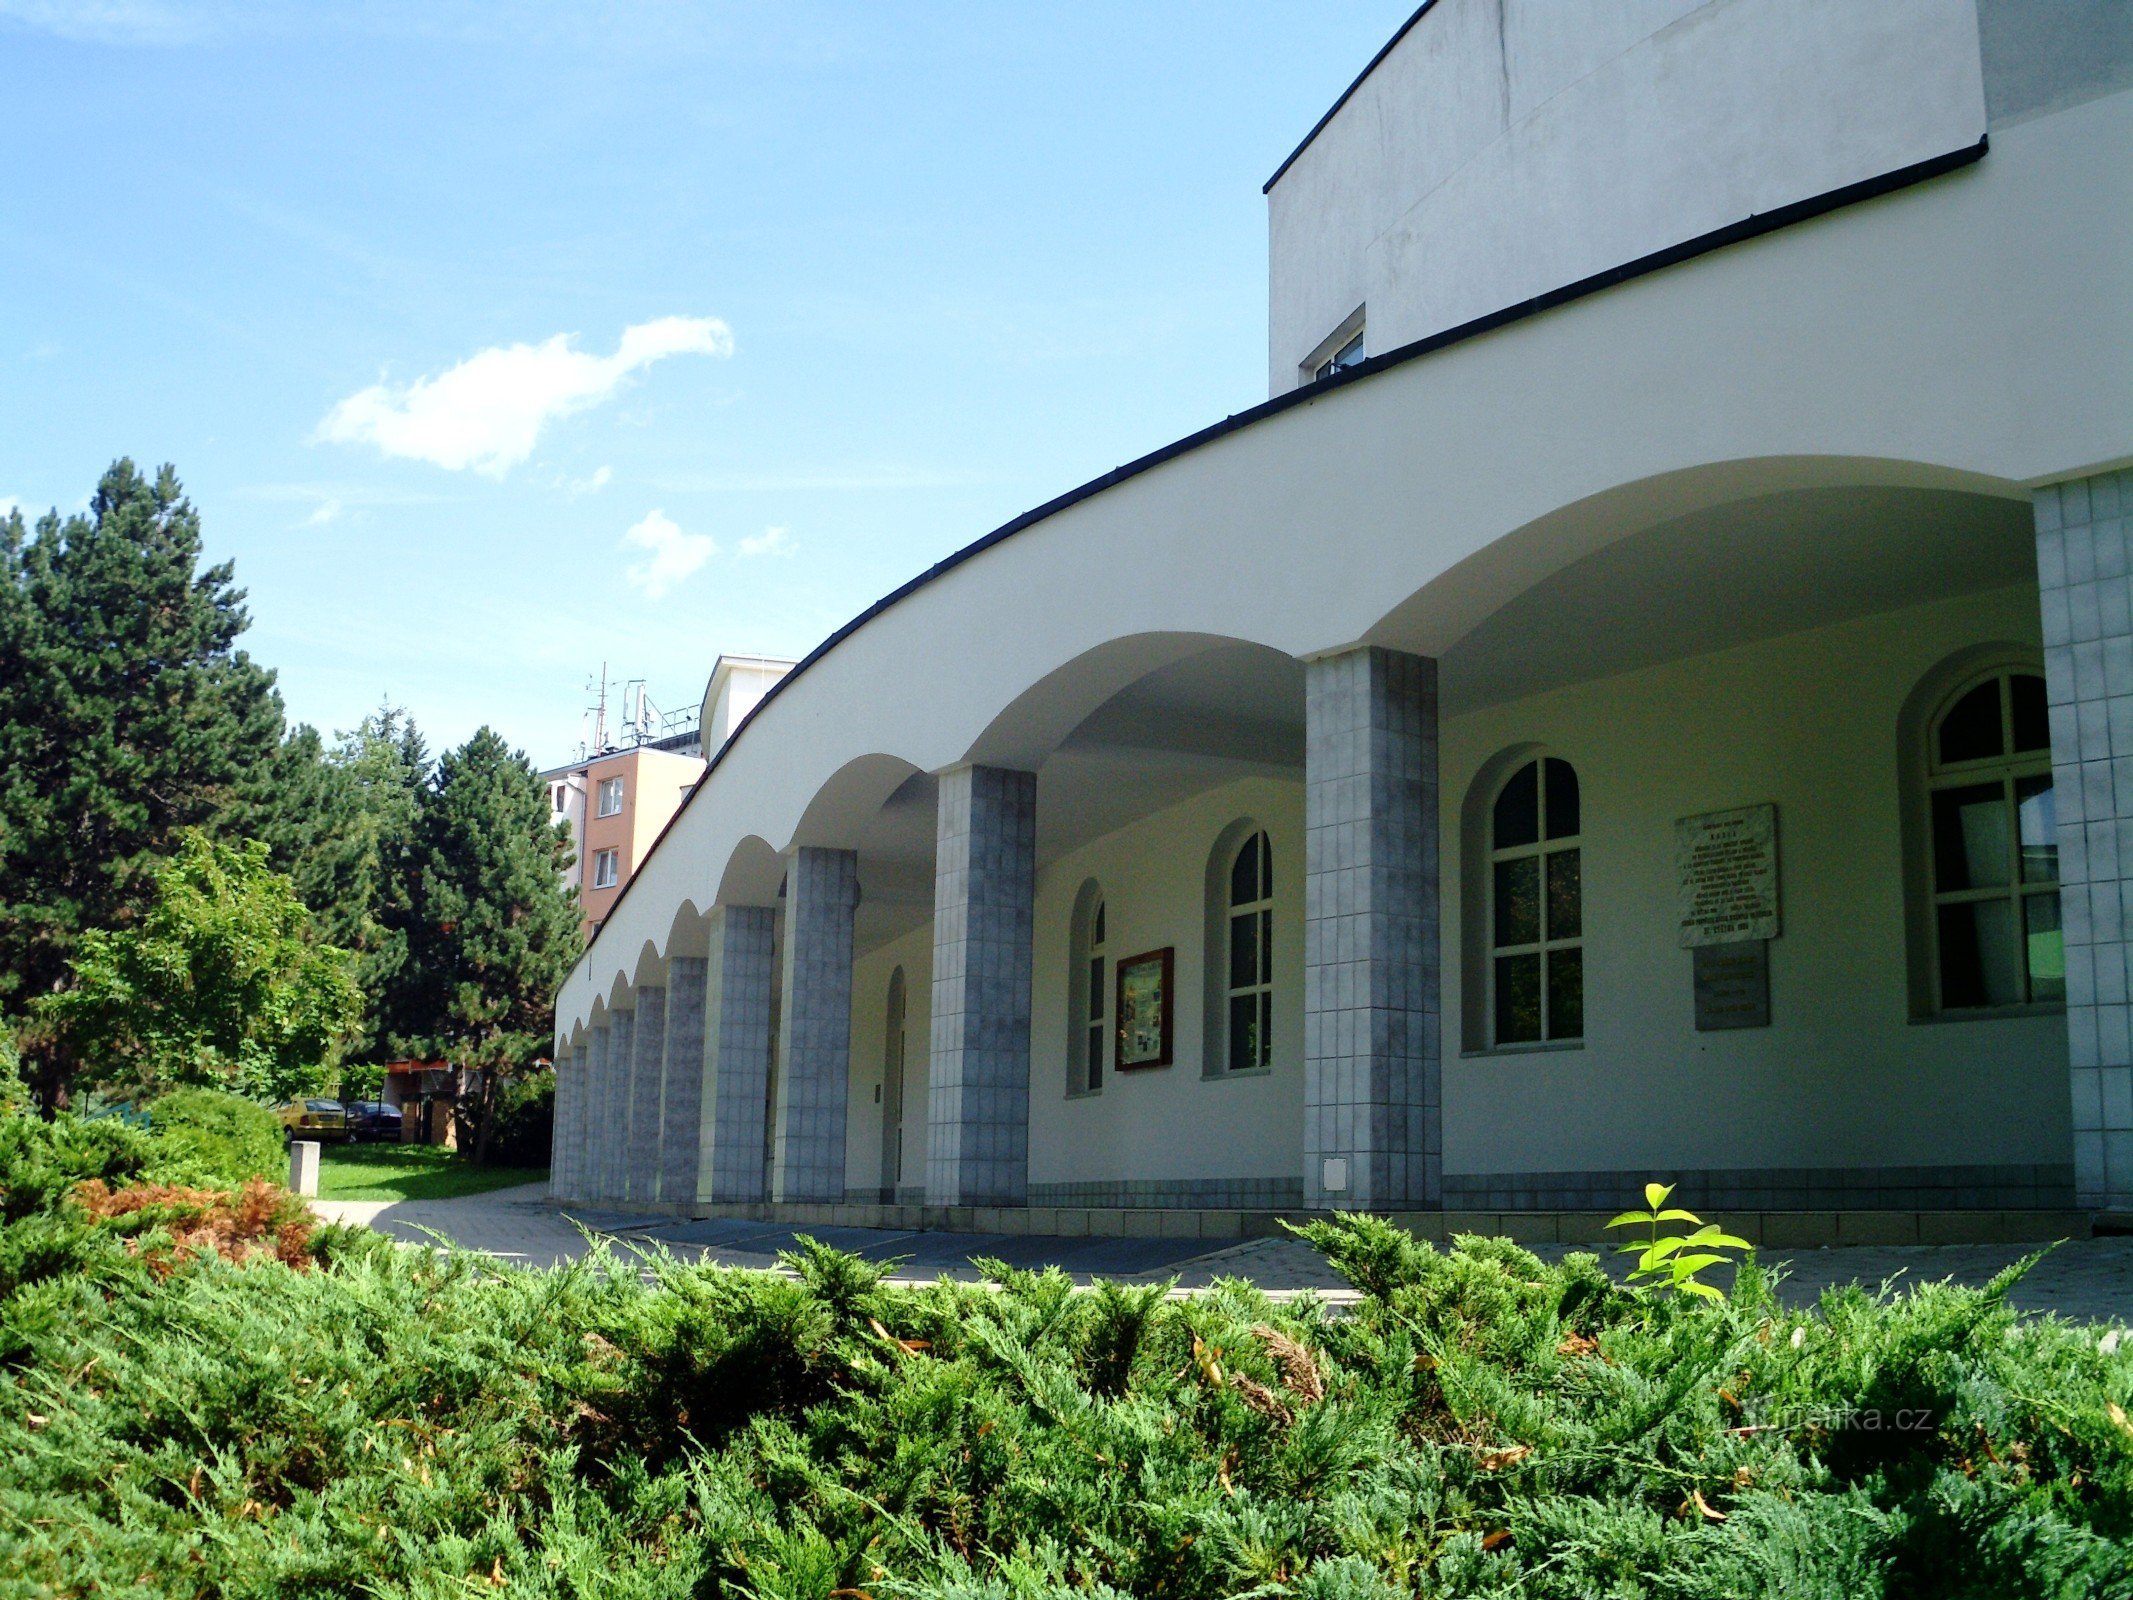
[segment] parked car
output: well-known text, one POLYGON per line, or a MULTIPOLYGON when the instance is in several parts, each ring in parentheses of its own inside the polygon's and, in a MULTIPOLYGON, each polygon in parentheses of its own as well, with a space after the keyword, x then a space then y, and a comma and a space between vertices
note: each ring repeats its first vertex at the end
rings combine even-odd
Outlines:
POLYGON ((354 1141, 398 1142, 402 1138, 403 1120, 400 1110, 381 1101, 353 1101, 346 1104, 349 1137, 354 1141))
POLYGON ((338 1100, 323 1098, 307 1098, 284 1103, 275 1109, 289 1140, 304 1139, 326 1142, 346 1141, 350 1136, 350 1125, 346 1108, 338 1100))

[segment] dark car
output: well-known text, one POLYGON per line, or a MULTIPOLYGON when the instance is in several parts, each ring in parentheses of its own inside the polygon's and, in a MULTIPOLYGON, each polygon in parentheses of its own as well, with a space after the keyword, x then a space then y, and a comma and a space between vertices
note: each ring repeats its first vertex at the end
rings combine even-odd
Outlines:
POLYGON ((357 1141, 398 1142, 402 1136, 403 1121, 400 1111, 387 1103, 372 1101, 351 1101, 346 1104, 347 1122, 350 1139, 357 1141))

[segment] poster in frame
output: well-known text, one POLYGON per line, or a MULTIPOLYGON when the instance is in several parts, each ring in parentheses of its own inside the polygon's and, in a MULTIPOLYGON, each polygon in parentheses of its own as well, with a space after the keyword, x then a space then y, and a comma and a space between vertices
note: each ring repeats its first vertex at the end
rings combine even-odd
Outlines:
POLYGON ((1173 1060, 1174 1006, 1174 947, 1166 947, 1119 961, 1116 968, 1116 1004, 1114 1012, 1117 1029, 1115 1064, 1120 1071, 1169 1066, 1173 1060))

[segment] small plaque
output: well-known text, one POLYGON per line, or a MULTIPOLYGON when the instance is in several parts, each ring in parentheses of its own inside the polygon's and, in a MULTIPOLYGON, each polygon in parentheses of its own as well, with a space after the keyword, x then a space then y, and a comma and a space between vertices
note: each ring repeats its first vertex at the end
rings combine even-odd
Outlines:
POLYGON ((1697 1032, 1766 1027, 1771 1023, 1767 941, 1758 939, 1734 943, 1701 945, 1692 949, 1695 1025, 1697 1032))
POLYGON ((1685 948, 1771 939, 1780 933, 1775 805, 1765 804, 1679 819, 1676 824, 1676 850, 1679 885, 1680 944, 1685 948))

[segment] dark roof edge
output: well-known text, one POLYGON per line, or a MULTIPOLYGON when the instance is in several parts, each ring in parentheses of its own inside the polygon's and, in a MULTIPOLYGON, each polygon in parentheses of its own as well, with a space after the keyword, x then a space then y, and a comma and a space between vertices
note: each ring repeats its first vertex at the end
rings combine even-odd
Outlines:
POLYGON ((1262 187, 1262 194, 1270 192, 1272 188, 1299 158, 1389 54, 1435 4, 1437 0, 1423 0, 1321 117, 1262 187))
MULTIPOLYGON (((947 556, 879 600, 833 632, 771 686, 710 758, 705 772, 646 852, 646 862, 685 810, 700 796, 727 753, 769 703, 813 664, 877 616, 980 553, 1067 508, 1212 441, 1378 373, 1597 292, 1859 202, 1884 195, 1975 163, 1989 151, 1988 137, 1981 135, 1977 143, 1745 219, 1369 358, 1336 374, 1263 401, 1092 479, 1016 517, 947 556)), ((610 921, 637 880, 635 873, 608 910, 610 921)))

